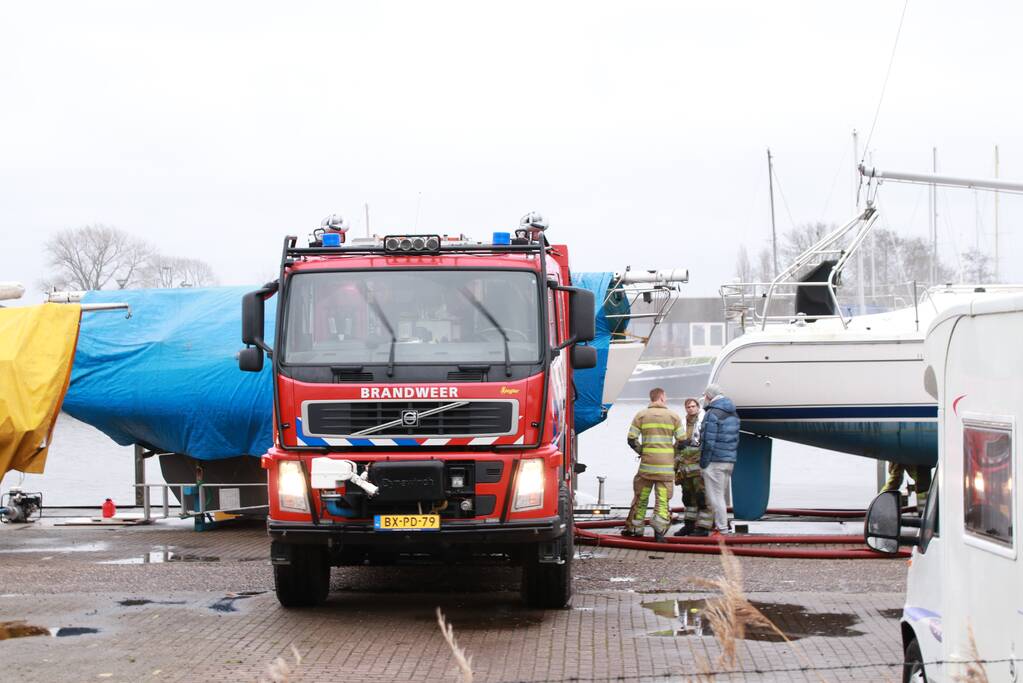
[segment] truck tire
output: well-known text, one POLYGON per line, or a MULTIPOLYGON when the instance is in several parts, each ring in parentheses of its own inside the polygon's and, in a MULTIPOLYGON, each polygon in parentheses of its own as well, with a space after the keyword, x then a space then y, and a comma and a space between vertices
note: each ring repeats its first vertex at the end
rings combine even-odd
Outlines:
POLYGON ((539 546, 527 548, 522 575, 522 595, 527 606, 546 609, 559 609, 569 606, 572 595, 572 564, 574 553, 574 529, 571 500, 566 490, 562 490, 560 509, 563 520, 567 520, 567 529, 560 542, 562 564, 539 562, 540 550, 539 546))
POLYGON ((537 549, 533 554, 538 557, 530 557, 523 566, 522 591, 525 603, 530 607, 546 609, 559 609, 569 606, 572 593, 572 566, 571 555, 567 556, 562 564, 542 563, 538 561, 539 553, 537 549))
POLYGON ((274 582, 276 595, 280 604, 286 608, 312 607, 323 604, 326 600, 329 592, 330 574, 330 566, 325 548, 313 545, 290 545, 291 564, 285 565, 274 565, 274 582))
POLYGON ((915 638, 910 641, 905 650, 904 655, 904 662, 902 679, 903 683, 926 683, 927 679, 924 667, 921 651, 917 640, 915 638))

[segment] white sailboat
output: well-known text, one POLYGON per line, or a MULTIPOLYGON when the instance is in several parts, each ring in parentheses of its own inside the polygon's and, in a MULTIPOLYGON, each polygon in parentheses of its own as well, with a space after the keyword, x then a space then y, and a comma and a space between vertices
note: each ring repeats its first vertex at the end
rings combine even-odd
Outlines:
MULTIPOLYGON (((811 246, 771 282, 726 284, 720 289, 730 316, 744 331, 721 351, 711 372, 711 381, 720 384, 737 405, 744 430, 754 435, 785 440, 873 458, 917 464, 934 464, 937 452, 937 404, 924 388, 923 340, 930 320, 956 304, 983 296, 1023 290, 1023 285, 949 285, 927 288, 917 299, 908 296, 903 307, 884 313, 849 315, 838 302, 840 272, 868 235, 878 215, 871 202, 861 214, 811 246)), ((902 174, 860 169, 870 181, 885 179, 940 185, 1023 191, 1023 184, 951 178, 927 174, 902 174)))

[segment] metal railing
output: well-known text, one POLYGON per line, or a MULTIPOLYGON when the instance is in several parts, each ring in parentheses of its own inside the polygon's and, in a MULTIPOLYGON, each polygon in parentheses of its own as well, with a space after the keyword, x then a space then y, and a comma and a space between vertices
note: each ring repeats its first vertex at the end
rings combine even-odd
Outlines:
POLYGON ((843 314, 837 291, 841 273, 850 258, 860 247, 876 221, 878 211, 869 203, 865 210, 843 225, 824 236, 804 251, 786 268, 769 282, 739 282, 724 284, 718 289, 723 301, 726 320, 739 323, 744 331, 749 324, 764 329, 770 323, 790 323, 799 318, 798 311, 778 313, 780 300, 795 299, 800 288, 823 288, 834 314, 812 314, 812 320, 837 319, 845 329, 851 317, 843 314), (810 282, 802 281, 810 269, 832 259, 833 264, 826 281, 810 282))
POLYGON ((162 489, 162 498, 163 518, 169 518, 170 506, 169 502, 170 490, 177 488, 180 512, 178 518, 199 517, 217 512, 226 513, 236 513, 251 510, 267 509, 268 505, 242 506, 223 508, 206 509, 204 489, 255 487, 265 488, 266 484, 262 482, 240 483, 201 483, 192 482, 188 483, 162 483, 156 484, 138 483, 133 486, 142 491, 143 520, 147 522, 152 521, 152 510, 150 489, 157 488, 162 489), (197 510, 190 510, 186 503, 185 488, 196 489, 194 494, 186 494, 196 496, 198 504, 197 510))
POLYGON ((604 314, 614 327, 615 321, 624 321, 642 320, 650 325, 649 333, 645 335, 637 334, 626 329, 612 332, 610 343, 641 342, 647 344, 653 332, 668 315, 681 292, 680 285, 688 282, 688 270, 682 269, 654 271, 633 271, 627 268, 623 273, 615 273, 602 303, 605 307, 617 297, 624 302, 629 313, 604 314), (643 305, 639 307, 640 312, 636 312, 641 301, 643 305))

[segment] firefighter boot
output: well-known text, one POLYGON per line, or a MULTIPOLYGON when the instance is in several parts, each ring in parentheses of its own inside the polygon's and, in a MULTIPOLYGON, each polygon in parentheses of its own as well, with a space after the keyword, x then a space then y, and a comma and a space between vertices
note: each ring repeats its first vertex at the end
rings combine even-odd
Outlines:
POLYGON ((677 537, 682 537, 690 535, 694 532, 696 527, 694 521, 690 520, 686 520, 683 526, 676 531, 673 535, 677 537))

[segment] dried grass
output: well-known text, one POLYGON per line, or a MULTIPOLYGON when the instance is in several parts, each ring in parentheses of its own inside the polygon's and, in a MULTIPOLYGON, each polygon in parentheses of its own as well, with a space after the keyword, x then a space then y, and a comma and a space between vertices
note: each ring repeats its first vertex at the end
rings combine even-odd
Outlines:
POLYGON ((459 646, 455 638, 452 625, 446 621, 441 608, 437 607, 436 612, 438 625, 445 640, 452 652, 460 672, 462 683, 472 683, 473 679, 473 671, 471 667, 472 657, 466 655, 465 651, 459 646))
POLYGON ((968 631, 969 641, 968 660, 963 674, 954 676, 954 680, 964 683, 988 683, 988 677, 980 656, 972 626, 972 624, 968 624, 968 631))
POLYGON ((703 612, 721 648, 718 664, 721 668, 735 669, 738 664, 737 641, 744 639, 747 628, 765 628, 776 634, 791 647, 803 666, 813 668, 810 662, 795 644, 768 618, 748 600, 744 591, 742 567, 739 560, 731 553, 723 542, 719 542, 724 576, 711 580, 692 578, 693 582, 719 591, 721 596, 707 600, 703 612))
POLYGON ((297 672, 302 662, 302 657, 296 646, 292 645, 290 647, 294 662, 291 666, 283 657, 278 656, 270 665, 269 663, 267 672, 268 678, 260 678, 260 683, 287 683, 291 680, 291 676, 297 672))

